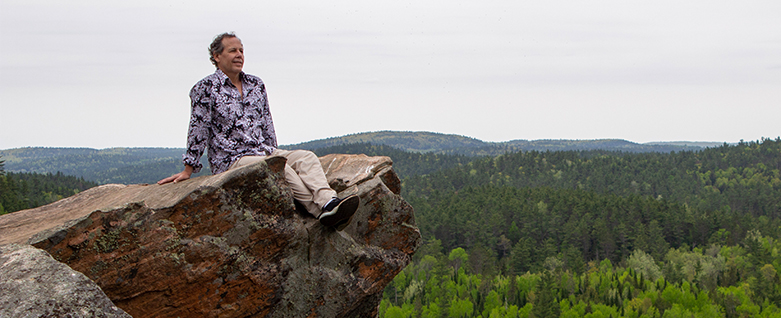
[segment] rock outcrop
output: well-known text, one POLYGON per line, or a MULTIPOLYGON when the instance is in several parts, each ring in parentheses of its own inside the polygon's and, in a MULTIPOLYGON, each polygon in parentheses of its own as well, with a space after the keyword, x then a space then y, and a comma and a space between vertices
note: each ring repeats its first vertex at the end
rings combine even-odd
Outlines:
POLYGON ((85 317, 108 318, 131 318, 131 316, 115 306, 96 284, 84 275, 55 260, 46 252, 28 245, 11 244, 0 246, 0 317, 85 317))
POLYGON ((116 305, 134 317, 375 317, 384 287, 407 265, 420 242, 420 233, 415 225, 412 207, 399 196, 400 181, 393 171, 389 158, 358 155, 329 155, 320 159, 332 187, 342 196, 353 193, 360 195, 361 204, 350 226, 340 232, 323 226, 317 220, 297 209, 283 176, 284 158, 276 158, 216 175, 197 178, 175 184, 159 185, 104 185, 40 208, 0 216, 0 244, 25 243, 47 251, 53 257, 93 280, 116 305))

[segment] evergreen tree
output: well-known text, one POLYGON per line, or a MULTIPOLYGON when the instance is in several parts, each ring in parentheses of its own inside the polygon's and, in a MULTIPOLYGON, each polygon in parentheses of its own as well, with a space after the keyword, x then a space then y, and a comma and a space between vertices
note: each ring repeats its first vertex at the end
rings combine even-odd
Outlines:
POLYGON ((553 275, 550 271, 546 271, 538 283, 536 290, 536 296, 533 303, 532 312, 532 316, 536 318, 551 317, 559 317, 561 309, 555 295, 558 295, 558 288, 556 285, 555 279, 553 275))

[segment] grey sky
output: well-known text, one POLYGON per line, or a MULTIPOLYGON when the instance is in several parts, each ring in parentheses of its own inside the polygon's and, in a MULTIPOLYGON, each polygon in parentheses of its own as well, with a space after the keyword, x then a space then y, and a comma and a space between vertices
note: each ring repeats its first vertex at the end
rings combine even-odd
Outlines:
POLYGON ((720 141, 753 140, 781 135, 781 2, 777 1, 446 1, 301 1, 297 2, 247 1, 220 3, 212 1, 24 1, 0 0, 0 149, 31 146, 74 147, 184 147, 189 111, 188 89, 214 70, 205 49, 216 34, 234 30, 246 46, 245 71, 265 80, 280 143, 287 144, 367 131, 388 130, 430 131, 459 134, 490 141, 518 139, 579 139, 620 138, 638 142, 685 140, 720 141))

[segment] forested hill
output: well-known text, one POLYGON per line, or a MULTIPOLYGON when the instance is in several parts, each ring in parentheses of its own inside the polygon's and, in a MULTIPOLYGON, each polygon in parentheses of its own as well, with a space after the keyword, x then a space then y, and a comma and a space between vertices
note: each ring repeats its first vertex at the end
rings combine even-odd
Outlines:
POLYGON ((312 141, 283 147, 287 149, 308 149, 312 150, 340 145, 362 143, 368 143, 376 145, 383 145, 410 152, 456 154, 473 156, 498 155, 508 152, 527 151, 563 151, 576 150, 580 151, 595 150, 633 152, 667 152, 690 150, 699 150, 706 147, 719 146, 721 143, 705 142, 660 142, 641 144, 618 139, 584 140, 516 140, 504 142, 487 142, 472 138, 458 135, 422 132, 379 131, 355 134, 312 141))
POLYGON ((365 143, 388 146, 405 151, 426 153, 431 152, 440 152, 453 149, 479 149, 487 146, 491 144, 474 138, 456 135, 425 132, 379 131, 381 132, 367 132, 306 142, 298 144, 283 146, 283 148, 290 149, 307 149, 311 150, 348 144, 356 144, 365 143))

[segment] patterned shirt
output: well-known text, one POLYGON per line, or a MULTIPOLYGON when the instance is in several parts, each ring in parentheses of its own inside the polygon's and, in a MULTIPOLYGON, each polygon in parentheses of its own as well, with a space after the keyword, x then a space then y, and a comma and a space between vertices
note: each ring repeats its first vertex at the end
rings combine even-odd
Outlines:
POLYGON ((277 140, 269 108, 264 84, 260 78, 240 72, 239 77, 242 82, 243 97, 238 89, 222 71, 218 70, 195 84, 190 93, 191 103, 191 115, 187 140, 187 149, 183 157, 184 164, 192 166, 195 174, 203 168, 199 160, 207 146, 210 167, 213 174, 224 172, 241 157, 247 155, 269 155, 277 148, 277 140))

